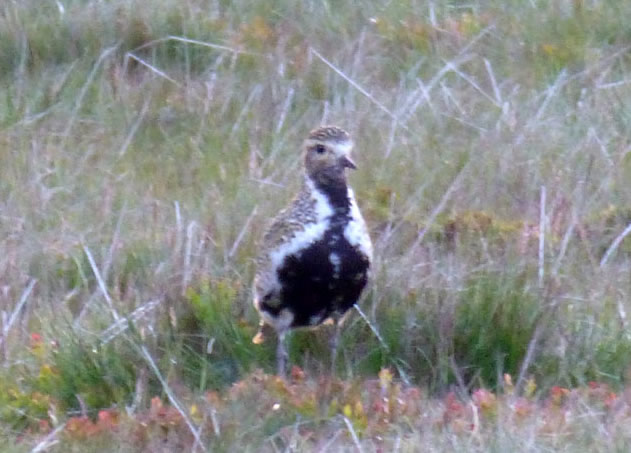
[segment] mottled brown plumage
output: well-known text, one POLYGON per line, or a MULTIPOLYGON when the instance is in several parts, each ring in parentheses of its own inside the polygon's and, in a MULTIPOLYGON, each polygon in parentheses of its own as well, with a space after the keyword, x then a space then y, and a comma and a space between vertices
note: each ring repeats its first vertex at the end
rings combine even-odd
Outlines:
POLYGON ((276 269, 273 265, 270 253, 283 244, 288 242, 297 234, 305 230, 306 226, 313 223, 317 220, 315 208, 315 202, 312 198, 310 192, 307 188, 303 187, 302 188, 289 207, 281 211, 273 221, 264 235, 259 254, 257 258, 257 273, 254 281, 255 287, 255 294, 263 294, 272 285, 275 278, 276 269))

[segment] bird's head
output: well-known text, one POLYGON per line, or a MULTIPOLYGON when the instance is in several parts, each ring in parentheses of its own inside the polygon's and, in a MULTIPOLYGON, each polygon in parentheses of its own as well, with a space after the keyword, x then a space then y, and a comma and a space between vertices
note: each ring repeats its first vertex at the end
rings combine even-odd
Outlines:
POLYGON ((334 126, 324 126, 311 131, 304 144, 305 160, 305 166, 307 175, 315 182, 325 186, 337 186, 346 185, 346 168, 354 169, 357 168, 350 155, 353 145, 349 134, 342 129, 334 126))

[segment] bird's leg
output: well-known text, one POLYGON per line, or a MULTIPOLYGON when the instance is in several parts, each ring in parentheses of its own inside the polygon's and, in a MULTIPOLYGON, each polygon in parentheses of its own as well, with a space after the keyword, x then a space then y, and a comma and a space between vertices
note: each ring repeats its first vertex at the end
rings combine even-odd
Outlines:
POLYGON ((336 318, 330 318, 333 323, 333 333, 329 339, 329 344, 331 351, 331 359, 329 376, 325 379, 325 383, 323 389, 323 397, 321 400, 322 406, 322 410, 326 411, 326 409, 331 400, 332 385, 335 373, 337 354, 341 332, 341 320, 336 318))
POLYGON ((286 369, 288 358, 288 354, 286 342, 286 331, 278 332, 277 359, 277 372, 279 376, 285 378, 286 376, 286 369))
POLYGON ((330 369, 331 378, 335 374, 337 354, 341 332, 341 323, 339 319, 335 319, 334 322, 334 330, 333 334, 330 339, 331 357, 331 371, 330 369))

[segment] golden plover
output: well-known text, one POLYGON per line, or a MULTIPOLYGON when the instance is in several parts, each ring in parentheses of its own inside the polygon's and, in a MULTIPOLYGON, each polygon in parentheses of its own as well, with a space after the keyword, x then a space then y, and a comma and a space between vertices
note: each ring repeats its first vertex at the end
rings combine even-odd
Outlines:
POLYGON ((335 331, 331 339, 331 352, 332 368, 335 362, 342 317, 358 300, 368 280, 368 273, 372 258, 372 244, 352 190, 347 183, 346 170, 357 168, 350 156, 352 142, 347 132, 335 126, 325 126, 312 131, 304 143, 304 179, 301 190, 290 205, 277 216, 264 236, 254 281, 253 302, 261 316, 261 329, 252 341, 259 344, 263 339, 263 328, 265 324, 274 328, 278 334, 277 363, 279 375, 284 375, 287 359, 285 336, 291 328, 315 326, 331 320, 335 325, 335 331))

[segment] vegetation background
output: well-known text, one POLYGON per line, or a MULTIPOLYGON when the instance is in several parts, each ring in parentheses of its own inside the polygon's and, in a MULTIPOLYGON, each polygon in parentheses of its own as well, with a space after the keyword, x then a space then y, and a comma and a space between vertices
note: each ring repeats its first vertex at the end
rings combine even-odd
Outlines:
POLYGON ((608 0, 409 0, 390 2, 167 0, 7 0, 0 7, 0 451, 28 451, 310 451, 629 451, 631 444, 631 392, 628 388, 631 342, 628 313, 631 309, 631 134, 631 2, 608 0), (271 215, 288 202, 299 182, 300 144, 310 128, 326 123, 341 125, 353 134, 359 168, 351 178, 377 250, 373 284, 346 325, 335 377, 328 376, 327 328, 291 335, 291 363, 296 365, 287 383, 274 376, 274 344, 251 345, 258 319, 249 299, 256 243, 271 215))

